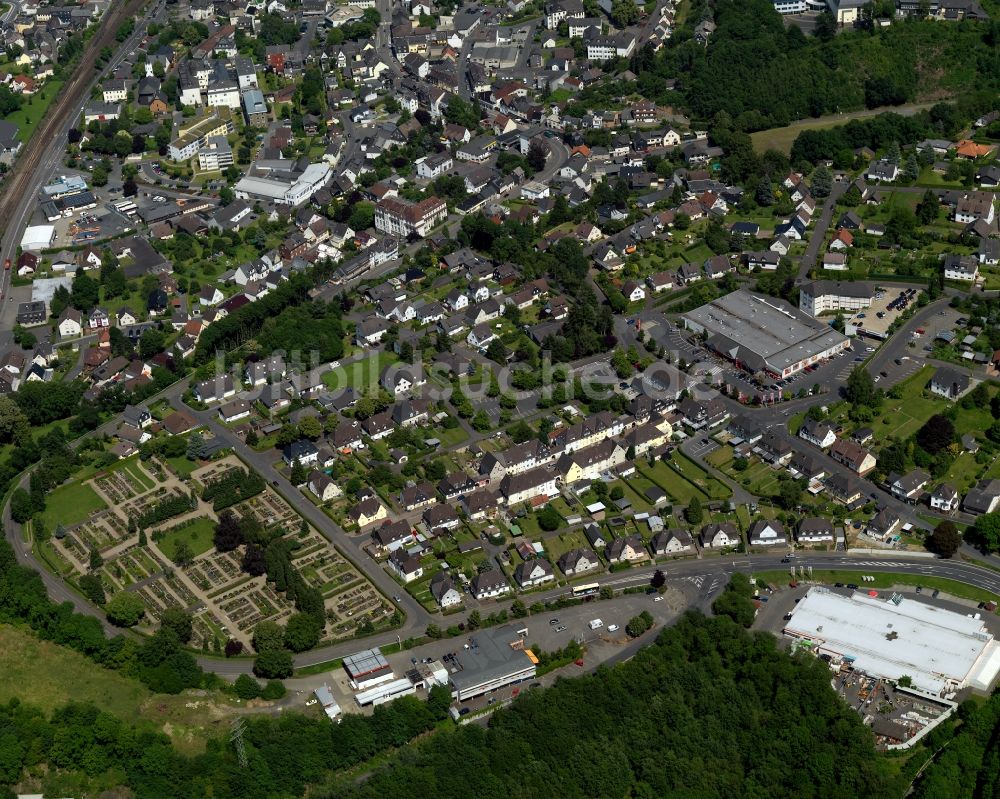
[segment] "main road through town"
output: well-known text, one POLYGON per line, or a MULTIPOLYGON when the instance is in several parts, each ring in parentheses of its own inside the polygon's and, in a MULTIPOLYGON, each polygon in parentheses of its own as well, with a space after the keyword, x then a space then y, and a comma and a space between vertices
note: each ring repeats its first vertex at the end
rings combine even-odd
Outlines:
MULTIPOLYGON (((90 97, 91 90, 104 70, 95 69, 96 59, 104 47, 118 48, 105 70, 111 71, 136 47, 145 30, 145 25, 137 24, 133 33, 122 44, 116 42, 116 32, 127 19, 138 19, 146 0, 116 0, 98 23, 98 31, 89 41, 74 72, 23 147, 10 173, 0 191, 0 228, 4 229, 0 243, 0 259, 15 259, 22 232, 37 204, 39 190, 60 163, 66 147, 68 130, 76 123, 90 97)), ((0 271, 0 351, 6 350, 12 344, 12 330, 15 324, 17 301, 11 301, 13 269, 0 271)), ((164 0, 155 0, 146 13, 146 19, 162 12, 164 0)))

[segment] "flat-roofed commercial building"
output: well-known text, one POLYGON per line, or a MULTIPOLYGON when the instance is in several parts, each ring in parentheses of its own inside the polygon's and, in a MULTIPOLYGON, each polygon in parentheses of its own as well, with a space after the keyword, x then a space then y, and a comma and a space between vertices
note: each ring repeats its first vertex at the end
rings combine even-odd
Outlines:
POLYGON ((297 207, 308 201, 311 196, 328 182, 331 176, 330 165, 323 163, 310 164, 301 172, 281 172, 274 170, 268 172, 268 176, 247 175, 234 185, 234 194, 240 199, 249 200, 264 199, 279 205, 297 207))
POLYGON ((858 591, 849 596, 814 586, 797 605, 784 629, 786 636, 810 642, 818 653, 841 659, 871 677, 894 680, 908 674, 914 687, 932 694, 944 694, 966 687, 987 691, 1000 671, 1000 647, 982 620, 911 599, 874 597, 858 591))
POLYGON ((225 108, 216 108, 212 114, 184 127, 179 128, 179 135, 169 144, 169 153, 171 160, 178 162, 185 161, 195 156, 206 143, 211 136, 226 136, 235 131, 230 112, 225 108))
POLYGON ((356 690, 363 690, 394 679, 394 675, 391 667, 378 647, 365 650, 348 656, 343 659, 343 667, 349 678, 351 686, 356 690))
POLYGON ((462 649, 451 662, 449 677, 453 696, 460 701, 479 696, 493 690, 534 678, 536 671, 536 662, 525 648, 525 638, 514 626, 507 625, 502 627, 477 631, 469 640, 468 649, 462 649))
POLYGON ((870 307, 873 297, 873 288, 871 283, 860 281, 856 282, 820 280, 804 284, 800 289, 799 309, 815 317, 823 313, 840 311, 855 312, 870 307))
POLYGON ((765 372, 776 377, 786 377, 848 348, 850 343, 846 337, 780 299, 756 294, 740 289, 683 315, 684 324, 689 329, 706 335, 709 348, 749 372, 765 372))

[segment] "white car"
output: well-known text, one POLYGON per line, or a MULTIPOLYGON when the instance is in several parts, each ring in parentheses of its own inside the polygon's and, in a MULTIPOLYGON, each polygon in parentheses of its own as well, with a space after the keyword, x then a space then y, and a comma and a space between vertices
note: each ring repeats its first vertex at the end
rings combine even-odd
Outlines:
POLYGON ((615 632, 619 630, 619 626, 615 624, 611 624, 607 628, 609 632, 615 632))
POLYGON ((661 596, 657 596, 652 600, 655 602, 661 602, 663 599, 663 597, 661 596))

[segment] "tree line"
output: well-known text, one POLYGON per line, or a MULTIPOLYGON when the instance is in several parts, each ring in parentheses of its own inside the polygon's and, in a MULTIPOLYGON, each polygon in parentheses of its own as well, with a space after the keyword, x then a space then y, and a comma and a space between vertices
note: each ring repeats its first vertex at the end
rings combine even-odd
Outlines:
POLYGON ((226 473, 223 477, 211 481, 206 484, 202 492, 202 500, 213 503, 213 509, 217 512, 230 507, 254 496, 262 492, 266 486, 264 479, 259 473, 239 468, 235 468, 226 473))
MULTIPOLYGON (((13 700, 0 707, 0 785, 15 785, 26 770, 55 786, 70 783, 84 786, 83 793, 94 796, 107 786, 125 786, 138 799, 187 799, 206 795, 224 799, 281 799, 303 796, 308 786, 330 778, 334 772, 349 768, 412 740, 445 718, 451 698, 446 688, 433 687, 427 703, 409 696, 375 708, 373 715, 348 714, 336 725, 325 719, 291 713, 273 717, 262 715, 248 716, 244 739, 248 757, 247 768, 242 768, 225 736, 210 741, 205 752, 192 758, 177 751, 166 734, 150 725, 134 725, 88 703, 71 703, 46 716, 36 707, 13 700)), ((15 796, 1 787, 0 797, 15 796)), ((246 679, 240 689, 250 694, 246 679)))
POLYGON ((70 648, 86 656, 99 665, 137 678, 153 690, 162 693, 178 693, 186 688, 214 686, 217 680, 214 674, 203 672, 191 654, 181 650, 182 643, 174 627, 164 627, 151 637, 142 641, 122 636, 107 639, 97 618, 73 612, 71 603, 55 603, 48 596, 40 575, 35 571, 17 564, 13 548, 5 541, 0 541, 0 622, 26 624, 41 638, 70 648))

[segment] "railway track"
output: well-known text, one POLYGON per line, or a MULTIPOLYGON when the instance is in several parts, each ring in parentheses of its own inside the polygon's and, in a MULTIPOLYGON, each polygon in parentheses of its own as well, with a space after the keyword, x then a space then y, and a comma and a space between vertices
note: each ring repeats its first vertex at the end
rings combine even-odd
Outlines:
POLYGON ((6 182, 0 190, 0 230, 5 235, 20 200, 32 190, 38 168, 42 163, 46 152, 56 139, 60 139, 67 122, 76 112, 78 105, 89 93, 99 74, 94 68, 100 51, 105 47, 117 48, 116 34, 120 26, 129 18, 136 18, 147 0, 124 0, 114 4, 101 20, 97 31, 87 44, 72 76, 64 85, 40 125, 36 128, 16 161, 6 182))

